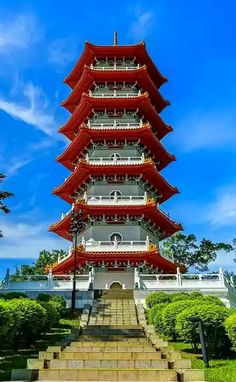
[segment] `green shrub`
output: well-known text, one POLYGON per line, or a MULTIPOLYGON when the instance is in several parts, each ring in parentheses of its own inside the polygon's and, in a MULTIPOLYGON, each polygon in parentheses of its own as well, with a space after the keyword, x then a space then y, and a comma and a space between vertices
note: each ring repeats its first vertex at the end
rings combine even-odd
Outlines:
POLYGON ((193 306, 186 308, 177 315, 176 320, 176 330, 180 338, 182 338, 185 342, 190 343, 194 349, 197 349, 199 342, 199 334, 196 329, 196 324, 189 321, 188 318, 193 317, 200 317, 203 323, 207 346, 208 350, 210 354, 219 354, 222 349, 228 344, 227 338, 224 326, 224 321, 228 316, 230 312, 226 307, 211 303, 203 302, 203 299, 198 299, 199 303, 195 304, 193 306))
POLYGON ((225 328, 228 335, 232 343, 234 349, 236 350, 236 312, 232 312, 234 313, 230 315, 230 316, 226 318, 225 323, 225 328))
POLYGON ((52 296, 49 294, 43 293, 39 293, 36 299, 37 301, 44 302, 48 302, 50 301, 52 296))
POLYGON ((39 303, 46 311, 47 315, 44 327, 42 330, 45 332, 49 331, 52 327, 54 327, 59 324, 60 316, 58 309, 58 307, 56 303, 52 301, 47 302, 41 301, 39 303))
POLYGON ((0 298, 4 299, 5 300, 17 299, 28 298, 28 297, 25 293, 21 292, 11 292, 7 293, 2 293, 0 298))
POLYGON ((156 316, 157 312, 161 311, 163 308, 167 306, 167 304, 163 303, 161 304, 155 305, 147 311, 147 315, 149 324, 154 324, 154 317, 156 316))
POLYGON ((41 293, 37 296, 37 301, 42 302, 53 302, 56 304, 53 306, 56 306, 59 313, 61 314, 62 312, 66 307, 66 301, 64 297, 59 295, 53 295, 41 293))
POLYGON ((174 302, 185 300, 190 299, 190 294, 186 292, 180 292, 178 293, 174 293, 172 296, 171 301, 174 302))
POLYGON ((55 303, 55 307, 57 305, 59 313, 61 314, 62 312, 66 307, 66 301, 64 297, 59 295, 55 295, 51 296, 51 297, 50 301, 55 303))
POLYGON ((14 328, 15 322, 15 317, 9 306, 9 302, 3 301, 5 300, 0 300, 0 343, 1 345, 5 343, 5 345, 9 345, 12 341, 13 334, 12 329, 14 328))
POLYGON ((45 328, 47 317, 47 313, 45 309, 37 302, 33 300, 25 299, 14 299, 9 302, 9 306, 15 318, 15 324, 13 329, 14 339, 16 347, 21 339, 27 343, 31 343, 37 339, 45 328))
POLYGON ((173 295, 162 292, 154 292, 146 297, 146 304, 148 308, 152 308, 154 305, 163 303, 167 303, 171 302, 172 296, 173 295))
POLYGON ((162 322, 163 330, 164 334, 170 337, 175 341, 177 339, 178 335, 178 334, 175 327, 176 322, 176 318, 177 316, 180 312, 188 307, 191 307, 195 300, 192 301, 188 299, 186 300, 182 300, 170 303, 165 306, 162 312, 162 322))
POLYGON ((154 305, 149 311, 149 322, 155 326, 155 330, 159 333, 162 333, 163 329, 162 320, 162 313, 163 309, 168 305, 165 303, 161 303, 163 304, 154 305))

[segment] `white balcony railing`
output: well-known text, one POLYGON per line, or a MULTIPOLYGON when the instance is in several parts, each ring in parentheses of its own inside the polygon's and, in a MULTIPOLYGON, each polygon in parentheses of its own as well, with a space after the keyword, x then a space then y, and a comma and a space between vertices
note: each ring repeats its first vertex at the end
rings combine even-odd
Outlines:
POLYGON ((143 164, 145 159, 145 157, 142 153, 142 156, 136 157, 121 157, 117 156, 107 157, 88 157, 90 156, 86 155, 86 160, 89 164, 96 165, 128 165, 143 164))
POLYGON ((84 248, 86 252, 127 252, 144 251, 148 251, 150 242, 148 236, 147 236, 145 241, 120 241, 116 240, 112 241, 98 241, 91 239, 87 241, 83 238, 82 237, 81 244, 84 248))
POLYGON ((141 128, 143 124, 142 120, 139 121, 141 122, 120 122, 115 119, 115 120, 108 122, 101 123, 97 122, 92 122, 91 124, 90 119, 87 124, 88 128, 95 129, 136 129, 141 128))
POLYGON ((141 95, 141 91, 140 90, 136 92, 130 92, 127 89, 127 93, 123 92, 121 92, 114 90, 113 92, 109 92, 93 91, 89 91, 89 95, 92 97, 99 98, 123 98, 136 97, 141 95))
POLYGON ((145 194, 141 196, 135 196, 115 195, 95 196, 88 196, 86 192, 84 195, 84 198, 85 202, 89 205, 145 205, 147 202, 147 194, 145 191, 145 194))
POLYGON ((140 65, 138 64, 134 64, 129 66, 123 65, 117 65, 115 61, 113 65, 107 65, 103 66, 95 65, 91 64, 90 67, 91 69, 98 70, 107 70, 105 71, 112 70, 132 70, 140 68, 140 65))

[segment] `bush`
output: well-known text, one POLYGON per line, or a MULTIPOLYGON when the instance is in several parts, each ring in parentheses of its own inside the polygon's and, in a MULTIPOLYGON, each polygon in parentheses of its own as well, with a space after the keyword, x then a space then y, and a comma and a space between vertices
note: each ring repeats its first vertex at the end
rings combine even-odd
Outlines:
POLYGON ((216 354, 220 352, 227 344, 227 338, 224 326, 224 321, 228 316, 230 312, 227 308, 218 304, 209 303, 203 302, 203 299, 198 299, 199 303, 197 303, 190 307, 186 308, 177 315, 176 320, 176 330, 180 338, 182 338, 185 342, 190 343, 194 349, 197 349, 199 342, 199 334, 196 329, 196 324, 189 321, 188 318, 193 317, 198 317, 202 320, 204 328, 208 350, 210 354, 216 354))
POLYGON ((60 315, 66 307, 66 302, 65 298, 59 295, 55 295, 45 294, 42 293, 38 295, 37 300, 37 301, 42 302, 52 302, 56 303, 53 305, 56 307, 60 315))
POLYGON ((10 292, 8 293, 1 293, 0 298, 6 300, 17 299, 28 298, 28 297, 25 293, 21 292, 10 292))
POLYGON ((17 299, 9 301, 9 306, 13 315, 14 313, 15 322, 13 330, 14 338, 15 345, 17 346, 20 340, 23 340, 27 343, 31 343, 37 339, 40 335, 43 330, 44 330, 47 318, 47 313, 46 309, 42 307, 39 303, 33 300, 25 299, 17 299))
POLYGON ((54 295, 52 296, 51 297, 50 302, 53 302, 57 308, 60 314, 61 314, 66 307, 66 302, 65 298, 59 295, 54 295))
POLYGON ((163 308, 167 306, 167 304, 163 303, 161 304, 155 305, 147 311, 148 320, 149 324, 154 324, 154 319, 156 315, 160 310, 161 312, 163 308))
POLYGON ((182 300, 170 303, 165 307, 164 308, 162 312, 162 321, 164 334, 170 337, 175 341, 177 339, 178 335, 178 334, 175 327, 176 322, 176 318, 177 316, 180 312, 188 307, 192 306, 195 300, 192 301, 188 299, 186 300, 182 300))
POLYGON ((226 318, 225 323, 225 328, 228 335, 232 343, 234 349, 236 350, 236 312, 230 315, 230 316, 226 318))
POLYGON ((40 293, 39 293, 36 299, 37 301, 44 302, 49 302, 52 296, 50 294, 40 293))
POLYGON ((180 292, 178 293, 174 293, 172 296, 171 301, 174 302, 185 300, 190 299, 190 294, 186 292, 180 292))
POLYGON ((52 328, 59 324, 60 316, 58 309, 58 307, 56 303, 52 301, 47 302, 41 301, 39 303, 46 311, 47 315, 44 328, 43 327, 43 332, 46 332, 52 328))
POLYGON ((148 308, 152 308, 154 305, 163 303, 167 303, 171 302, 172 296, 173 295, 162 292, 154 292, 146 297, 146 304, 148 308))
POLYGON ((0 299, 0 344, 4 344, 9 345, 6 343, 7 339, 9 343, 12 341, 13 334, 12 331, 13 326, 14 328, 15 322, 15 317, 12 312, 9 306, 9 302, 4 301, 0 299))

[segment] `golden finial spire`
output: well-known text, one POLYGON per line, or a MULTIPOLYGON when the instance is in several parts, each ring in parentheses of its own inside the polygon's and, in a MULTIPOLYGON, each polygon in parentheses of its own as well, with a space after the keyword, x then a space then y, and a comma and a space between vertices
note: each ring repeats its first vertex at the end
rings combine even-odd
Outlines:
POLYGON ((117 32, 115 31, 113 35, 114 37, 114 46, 117 46, 117 32))

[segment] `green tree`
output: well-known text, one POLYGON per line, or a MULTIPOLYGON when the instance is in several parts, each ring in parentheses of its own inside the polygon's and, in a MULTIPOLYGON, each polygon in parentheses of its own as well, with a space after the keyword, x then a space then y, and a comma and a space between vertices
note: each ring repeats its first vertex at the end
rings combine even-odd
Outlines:
POLYGON ((200 242, 198 242, 196 236, 192 234, 188 235, 182 233, 178 233, 173 235, 163 243, 163 250, 165 254, 171 257, 178 263, 185 265, 188 270, 190 267, 194 267, 200 271, 208 271, 208 264, 216 259, 218 252, 221 251, 231 252, 233 250, 233 246, 231 244, 223 243, 224 242, 215 243, 209 240, 203 238, 200 242))
POLYGON ((20 276, 37 275, 42 275, 45 273, 45 268, 48 267, 52 266, 55 262, 57 262, 59 256, 65 255, 67 253, 63 250, 52 250, 51 252, 46 250, 44 250, 40 252, 39 257, 32 265, 21 265, 19 268, 18 266, 15 273, 12 277, 12 280, 18 280, 16 279, 20 276))
MULTIPOLYGON (((9 192, 0 190, 0 210, 4 212, 5 213, 9 213, 10 211, 8 207, 4 204, 5 199, 9 198, 7 197, 13 196, 13 194, 9 192)), ((6 176, 1 173, 0 174, 0 183, 2 183, 5 177, 6 176)), ((0 237, 3 237, 1 230, 0 232, 0 237)))

